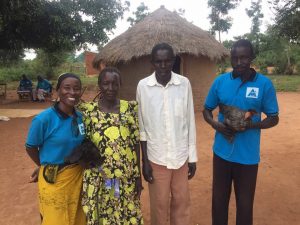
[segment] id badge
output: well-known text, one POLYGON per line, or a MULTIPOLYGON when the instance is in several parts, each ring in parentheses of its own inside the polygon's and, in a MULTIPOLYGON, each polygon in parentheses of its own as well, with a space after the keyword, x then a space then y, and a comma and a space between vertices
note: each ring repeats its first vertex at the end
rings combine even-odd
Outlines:
POLYGON ((105 186, 107 189, 111 189, 112 187, 112 180, 110 179, 106 179, 105 182, 105 186))
POLYGON ((82 123, 78 124, 78 128, 81 135, 85 135, 85 132, 84 125, 85 124, 82 123))
POLYGON ((114 179, 114 196, 118 198, 120 197, 120 180, 118 179, 114 179))

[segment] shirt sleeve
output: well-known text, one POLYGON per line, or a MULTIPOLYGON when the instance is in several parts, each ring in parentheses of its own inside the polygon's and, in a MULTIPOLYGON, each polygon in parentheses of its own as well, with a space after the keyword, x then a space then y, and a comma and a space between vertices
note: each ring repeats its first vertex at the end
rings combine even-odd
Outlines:
POLYGON ((270 80, 269 79, 267 84, 266 85, 266 89, 265 87, 264 92, 262 104, 262 112, 263 112, 268 116, 273 116, 278 115, 279 111, 275 88, 270 80))
POLYGON ((42 146, 44 141, 45 125, 42 120, 36 117, 32 120, 31 126, 29 130, 25 146, 31 148, 35 147, 36 148, 42 146))
POLYGON ((193 98, 191 86, 189 81, 188 83, 188 97, 187 101, 188 101, 187 107, 188 107, 187 111, 188 121, 188 125, 189 143, 189 157, 188 161, 192 163, 192 162, 196 162, 198 161, 196 145, 196 133, 195 118, 193 102, 193 98))
POLYGON ((212 85, 213 86, 211 86, 205 101, 204 107, 209 110, 213 110, 217 107, 219 103, 219 99, 217 94, 218 84, 219 83, 218 80, 220 79, 216 78, 212 85))
POLYGON ((142 105, 140 89, 140 85, 137 86, 136 99, 138 103, 138 115, 139 127, 140 137, 140 141, 147 141, 146 134, 144 126, 142 111, 142 105))

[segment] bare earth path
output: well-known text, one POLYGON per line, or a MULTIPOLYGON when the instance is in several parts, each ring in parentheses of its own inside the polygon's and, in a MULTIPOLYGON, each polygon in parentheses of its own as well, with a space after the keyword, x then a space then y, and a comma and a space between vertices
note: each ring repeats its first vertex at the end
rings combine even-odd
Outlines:
MULTIPOLYGON (((259 225, 300 225, 300 92, 296 93, 278 93, 280 108, 280 124, 276 127, 262 132, 261 160, 257 184, 254 214, 254 224, 259 225)), ((25 154, 24 146, 27 130, 32 118, 27 118, 13 118, 7 122, 0 121, 0 215, 0 225, 35 225, 40 224, 37 197, 37 185, 27 183, 34 165, 25 154)), ((190 183, 191 195, 191 208, 192 214, 191 225, 210 225, 211 194, 212 156, 211 147, 213 139, 213 131, 203 120, 201 114, 197 113, 197 122, 199 161, 196 175, 190 183)), ((28 109, 39 109, 47 107, 50 103, 24 103, 0 104, 0 115, 13 117, 8 113, 17 112, 18 116, 28 113, 28 109), (7 109, 19 109, 10 111, 7 109)), ((143 212, 146 224, 149 224, 149 201, 146 182, 144 183, 145 189, 142 195, 143 212)), ((230 207, 230 225, 235 224, 234 199, 232 195, 230 207)))

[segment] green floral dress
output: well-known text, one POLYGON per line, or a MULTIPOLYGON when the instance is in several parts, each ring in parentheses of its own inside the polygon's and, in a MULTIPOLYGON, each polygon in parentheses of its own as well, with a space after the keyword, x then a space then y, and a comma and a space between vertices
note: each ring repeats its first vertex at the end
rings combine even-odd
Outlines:
POLYGON ((133 101, 131 102, 120 100, 120 114, 100 112, 98 102, 89 102, 80 104, 79 108, 83 114, 84 123, 86 128, 86 135, 99 149, 101 155, 106 158, 101 168, 86 169, 84 173, 83 182, 83 196, 82 200, 83 208, 87 216, 87 225, 120 225, 143 224, 140 203, 135 191, 135 181, 140 176, 137 164, 137 157, 133 147, 139 142, 139 135, 137 113, 137 102, 133 101))

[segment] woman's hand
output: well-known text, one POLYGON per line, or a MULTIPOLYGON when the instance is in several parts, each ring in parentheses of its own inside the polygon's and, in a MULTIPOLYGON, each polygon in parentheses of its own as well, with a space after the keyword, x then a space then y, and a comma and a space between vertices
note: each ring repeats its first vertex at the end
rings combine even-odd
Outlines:
POLYGON ((139 178, 136 178, 135 186, 135 190, 138 198, 140 199, 141 193, 143 189, 141 176, 137 177, 139 178))
POLYGON ((36 167, 30 177, 29 183, 34 183, 38 181, 39 170, 40 168, 41 167, 37 167, 37 169, 36 167))

